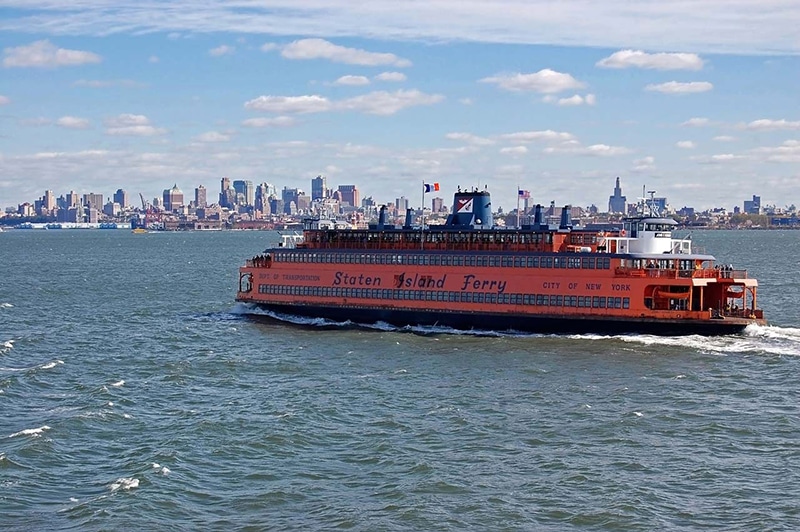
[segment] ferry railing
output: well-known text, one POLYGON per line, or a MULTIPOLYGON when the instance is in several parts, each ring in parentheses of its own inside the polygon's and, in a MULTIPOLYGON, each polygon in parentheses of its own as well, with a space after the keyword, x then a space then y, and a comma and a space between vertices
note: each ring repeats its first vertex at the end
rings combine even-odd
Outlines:
POLYGON ((622 267, 616 267, 615 272, 616 276, 631 277, 642 277, 667 279, 684 278, 732 278, 743 279, 747 278, 747 270, 725 270, 705 268, 697 269, 681 269, 642 268, 622 267))

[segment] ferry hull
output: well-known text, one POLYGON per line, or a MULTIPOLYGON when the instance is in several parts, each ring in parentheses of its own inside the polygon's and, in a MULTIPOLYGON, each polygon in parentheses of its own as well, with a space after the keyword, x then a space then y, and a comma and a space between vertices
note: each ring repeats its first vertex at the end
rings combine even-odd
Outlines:
MULTIPOLYGON (((312 318, 321 318, 337 322, 351 322, 361 325, 370 325, 381 322, 399 327, 414 326, 439 326, 462 330, 469 330, 502 332, 507 331, 550 334, 598 334, 605 335, 628 334, 650 334, 663 336, 698 335, 710 336, 740 333, 750 324, 763 322, 763 320, 748 320, 733 318, 702 320, 667 320, 610 316, 598 317, 578 317, 497 313, 458 312, 450 311, 374 308, 347 306, 304 305, 250 302, 251 308, 287 315, 312 318)), ((256 311, 247 314, 256 318, 272 318, 256 311)))

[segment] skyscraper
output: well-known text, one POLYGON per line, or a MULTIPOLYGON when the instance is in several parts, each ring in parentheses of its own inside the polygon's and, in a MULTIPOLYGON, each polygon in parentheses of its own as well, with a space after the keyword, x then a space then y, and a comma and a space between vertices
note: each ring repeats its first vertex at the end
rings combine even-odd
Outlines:
POLYGON ((165 189, 163 193, 163 198, 164 210, 171 212, 180 209, 184 206, 184 196, 182 191, 175 185, 170 189, 165 189))
POLYGON ((236 192, 237 204, 241 205, 252 206, 255 204, 255 188, 252 181, 246 180, 235 180, 233 183, 233 187, 236 192))
POLYGON ((205 208, 207 205, 207 191, 206 189, 202 184, 195 189, 195 208, 205 208))
POLYGON ((360 195, 356 185, 340 185, 338 188, 342 202, 349 204, 351 206, 356 207, 360 207, 360 195))
POLYGON ((312 201, 324 199, 327 195, 326 177, 322 175, 318 175, 317 177, 311 180, 311 197, 312 201))
POLYGON ((620 184, 620 179, 621 178, 617 177, 613 195, 609 197, 609 205, 608 209, 609 213, 626 213, 626 196, 623 197, 620 184))
POLYGON ((113 202, 118 204, 123 210, 129 206, 128 193, 122 189, 118 189, 113 196, 113 202))

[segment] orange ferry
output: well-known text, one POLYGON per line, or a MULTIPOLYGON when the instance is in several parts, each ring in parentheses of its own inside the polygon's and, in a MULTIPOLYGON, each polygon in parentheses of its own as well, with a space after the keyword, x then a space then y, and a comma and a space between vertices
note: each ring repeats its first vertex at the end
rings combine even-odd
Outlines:
POLYGON ((622 227, 607 232, 572 226, 568 206, 563 208, 559 226, 545 224, 541 206, 536 206, 534 224, 517 229, 494 228, 488 190, 456 192, 453 209, 444 226, 411 227, 410 210, 404 227, 387 226, 383 207, 378 223, 367 229, 350 229, 330 221, 307 220, 301 239, 285 242, 251 259, 240 269, 237 301, 273 312, 366 324, 380 322, 396 325, 440 325, 458 329, 507 330, 545 333, 647 333, 665 335, 698 334, 710 335, 736 333, 751 324, 765 324, 763 311, 757 305, 757 282, 743 270, 717 264, 714 256, 693 252, 690 238, 672 238, 677 222, 651 213, 623 219, 622 227))

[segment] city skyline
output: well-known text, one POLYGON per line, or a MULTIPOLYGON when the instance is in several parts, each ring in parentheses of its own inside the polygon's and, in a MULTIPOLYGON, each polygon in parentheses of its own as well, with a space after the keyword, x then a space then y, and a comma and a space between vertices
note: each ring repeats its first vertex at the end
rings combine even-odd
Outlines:
POLYGON ((215 191, 220 176, 310 191, 310 180, 322 173, 330 183, 357 183, 362 197, 373 196, 387 202, 403 196, 416 205, 422 181, 439 181, 446 196, 460 187, 488 185, 500 207, 514 209, 518 186, 542 203, 605 206, 610 183, 619 175, 630 202, 644 185, 679 207, 737 206, 754 194, 779 207, 797 202, 800 167, 799 6, 780 0, 757 2, 709 0, 692 4, 691 13, 677 2, 638 2, 636 10, 620 0, 603 3, 516 1, 456 3, 444 0, 400 5, 379 0, 362 5, 331 0, 309 3, 284 2, 137 2, 6 0, 0 13, 2 73, 0 80, 0 208, 38 199, 45 190, 112 193, 119 188, 151 200, 174 183, 215 191))

